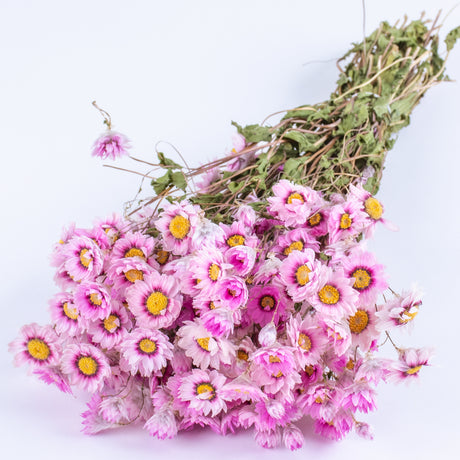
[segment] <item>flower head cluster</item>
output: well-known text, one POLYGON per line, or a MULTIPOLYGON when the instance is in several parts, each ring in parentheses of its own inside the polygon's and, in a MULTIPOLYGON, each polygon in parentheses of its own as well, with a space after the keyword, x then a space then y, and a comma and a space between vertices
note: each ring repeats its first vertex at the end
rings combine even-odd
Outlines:
MULTIPOLYGON (((195 425, 206 426, 221 434, 254 427, 256 442, 265 447, 273 447, 282 442, 292 450, 303 445, 303 436, 296 424, 304 415, 314 419, 316 433, 338 440, 354 429, 360 436, 371 437, 369 426, 358 418, 376 408, 376 386, 381 380, 412 381, 429 362, 430 351, 398 348, 398 357, 393 361, 377 356, 385 336, 392 328, 408 328, 419 311, 422 296, 417 288, 382 302, 382 294, 388 287, 383 266, 365 249, 365 239, 382 218, 383 206, 361 186, 352 186, 349 195, 327 199, 318 191, 283 180, 274 186, 264 212, 258 215, 248 203, 235 209, 232 224, 218 224, 207 220, 201 208, 185 200, 168 204, 148 218, 149 232, 139 218, 133 223, 116 216, 97 222, 91 229, 68 228, 51 256, 60 290, 50 301, 51 326, 24 325, 18 338, 9 345, 17 364, 28 364, 40 379, 68 393, 74 387, 94 394, 83 417, 84 433, 91 433, 141 420, 150 434, 163 440, 195 425)), ((112 138, 98 141, 94 152, 100 157, 117 156, 125 149, 124 140, 111 134, 112 138)))

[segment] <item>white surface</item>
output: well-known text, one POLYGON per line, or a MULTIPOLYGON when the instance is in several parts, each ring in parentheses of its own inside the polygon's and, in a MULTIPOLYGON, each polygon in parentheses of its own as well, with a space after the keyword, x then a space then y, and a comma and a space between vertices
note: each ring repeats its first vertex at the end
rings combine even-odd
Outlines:
MULTIPOLYGON (((88 154, 93 140, 103 129, 101 116, 90 106, 93 99, 111 113, 115 126, 133 140, 135 155, 152 159, 156 141, 171 141, 193 165, 220 155, 230 146, 232 119, 244 124, 258 122, 275 111, 327 99, 338 77, 334 62, 304 64, 309 61, 336 59, 362 37, 362 1, 168 1, 1 1, 0 6, 0 124, 2 132, 1 201, 1 352, 0 433, 2 458, 66 459, 83 458, 190 458, 282 458, 401 459, 456 459, 460 401, 457 388, 460 375, 457 343, 460 320, 458 287, 459 227, 459 84, 448 82, 431 90, 413 114, 411 125, 403 131, 389 156, 379 198, 384 202, 387 217, 401 227, 398 234, 380 228, 371 246, 387 268, 393 288, 400 289, 417 280, 428 292, 413 334, 401 342, 411 346, 435 345, 437 352, 434 366, 424 371, 420 383, 409 387, 383 386, 379 388, 378 411, 367 418, 375 427, 376 439, 371 443, 352 435, 339 444, 322 440, 308 426, 304 448, 290 455, 285 449, 267 451, 257 447, 249 433, 223 438, 205 431, 183 434, 173 441, 156 441, 138 427, 87 438, 78 432, 84 403, 26 376, 25 368, 15 369, 6 348, 24 322, 48 323, 47 300, 56 292, 47 258, 63 226, 74 220, 80 227, 89 226, 94 218, 121 211, 123 202, 133 197, 140 181, 136 176, 105 168, 88 154)), ((415 19, 424 8, 431 18, 440 7, 446 13, 456 2, 443 0, 387 1, 366 1, 368 34, 384 19, 394 22, 405 14, 415 19)), ((460 54, 459 45, 450 56, 448 74, 460 79, 460 54)), ((460 23, 460 7, 447 20, 444 33, 460 23)), ((118 165, 139 168, 125 160, 118 165)))

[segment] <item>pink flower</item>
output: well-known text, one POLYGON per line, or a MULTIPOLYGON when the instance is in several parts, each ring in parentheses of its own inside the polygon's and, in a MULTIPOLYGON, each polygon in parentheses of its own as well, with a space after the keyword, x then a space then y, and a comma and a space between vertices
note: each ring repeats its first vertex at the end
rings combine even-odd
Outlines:
POLYGON ((283 179, 272 187, 274 196, 268 198, 269 205, 269 211, 274 217, 283 221, 287 227, 294 227, 304 224, 312 209, 320 199, 320 194, 310 188, 295 184, 283 179))
POLYGON ((191 204, 184 200, 181 203, 167 204, 156 224, 157 229, 161 232, 163 239, 163 249, 177 255, 184 255, 188 254, 191 248, 192 238, 198 225, 200 217, 199 213, 201 212, 200 208, 191 204))
POLYGON ((125 339, 121 345, 121 349, 123 357, 126 361, 126 367, 133 375, 139 372, 142 376, 147 377, 153 373, 161 370, 173 356, 172 352, 173 348, 166 335, 159 331, 142 328, 138 328, 131 332, 125 339))
POLYGON ((288 293, 296 303, 302 301, 309 299, 313 295, 317 288, 318 284, 318 278, 321 267, 315 260, 315 255, 312 249, 307 249, 303 252, 297 251, 292 251, 282 263, 280 270, 280 276, 281 280, 286 286, 288 293))
POLYGON ((242 278, 235 276, 231 276, 224 278, 217 283, 215 293, 222 306, 234 311, 245 305, 248 300, 248 290, 245 282, 242 278))
POLYGON ((77 282, 83 281, 91 281, 102 272, 103 264, 103 256, 101 251, 94 241, 87 237, 82 236, 72 238, 66 246, 64 253, 66 257, 65 268, 72 279, 77 282))
POLYGON ((281 317, 284 316, 286 310, 293 306, 293 302, 287 298, 278 286, 268 284, 263 286, 257 285, 251 288, 249 292, 249 300, 247 304, 247 315, 251 321, 263 326, 272 321, 277 325, 281 317))
POLYGON ((393 371, 391 375, 392 380, 399 382, 403 381, 407 382, 418 378, 420 370, 425 366, 429 366, 429 360, 433 354, 433 350, 426 348, 416 349, 410 348, 401 351, 400 353, 399 360, 394 364, 393 371))
POLYGON ((92 345, 82 343, 69 345, 64 352, 62 357, 61 364, 63 372, 67 374, 72 384, 91 393, 101 390, 104 384, 104 380, 109 377, 111 373, 108 359, 102 351, 92 345))
POLYGON ((75 293, 75 299, 74 301, 80 315, 84 318, 90 320, 104 319, 108 317, 110 313, 112 304, 112 299, 104 285, 93 282, 84 282, 79 285, 75 293))
POLYGON ((55 295, 49 302, 50 312, 53 324, 55 324, 57 333, 62 334, 67 334, 70 336, 74 336, 80 332, 81 327, 79 321, 79 314, 74 302, 72 293, 62 292, 55 295))
POLYGON ((144 277, 143 281, 138 281, 131 286, 126 292, 127 300, 131 311, 134 315, 140 326, 154 328, 167 327, 173 324, 180 313, 182 302, 182 297, 180 294, 178 281, 174 277, 166 275, 161 275, 157 272, 153 272, 144 277))
POLYGON ((35 323, 23 326, 20 331, 20 336, 9 344, 9 351, 15 354, 13 363, 17 366, 28 364, 34 368, 41 368, 55 365, 59 362, 61 351, 57 335, 54 331, 51 326, 40 326, 35 323))
POLYGON ((381 293, 388 287, 385 279, 384 270, 384 266, 378 264, 373 254, 359 249, 352 252, 351 256, 342 258, 341 261, 346 276, 353 280, 353 288, 358 291, 361 304, 366 305, 374 304, 377 300, 377 296, 381 293))
POLYGON ((113 160, 125 156, 129 156, 130 143, 126 136, 120 133, 109 130, 100 136, 94 143, 92 152, 92 156, 98 157, 104 160, 108 158, 113 160))
POLYGON ((333 270, 327 267, 323 267, 317 289, 314 295, 309 298, 311 305, 318 311, 325 315, 338 319, 347 314, 354 314, 356 310, 356 305, 358 297, 357 291, 352 288, 352 281, 345 277, 342 269, 333 270))
POLYGON ((302 447, 304 442, 304 436, 301 430, 296 426, 292 424, 288 424, 283 431, 283 441, 286 447, 290 449, 291 451, 296 450, 302 447))
POLYGON ((221 388, 225 385, 226 379, 223 375, 214 370, 210 371, 195 369, 190 373, 183 375, 180 380, 180 385, 178 391, 178 396, 181 402, 185 403, 191 409, 195 410, 198 414, 207 416, 209 413, 214 417, 223 411, 227 411, 227 407, 221 393, 221 388))

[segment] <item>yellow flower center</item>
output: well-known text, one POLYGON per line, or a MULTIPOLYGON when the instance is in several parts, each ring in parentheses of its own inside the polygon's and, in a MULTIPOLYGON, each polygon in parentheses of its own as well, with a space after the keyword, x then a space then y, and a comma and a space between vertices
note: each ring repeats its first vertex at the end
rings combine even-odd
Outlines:
POLYGON ((190 223, 189 219, 180 215, 176 215, 171 221, 169 225, 169 230, 173 237, 179 240, 184 239, 188 234, 190 230, 190 223))
POLYGON ((80 261, 81 265, 85 268, 88 268, 93 259, 88 253, 90 251, 86 248, 84 248, 80 251, 79 256, 80 261))
POLYGON ((100 306, 102 305, 102 301, 101 297, 99 293, 91 293, 89 297, 89 302, 94 306, 100 306))
POLYGON ((379 220, 381 217, 383 213, 383 208, 381 204, 378 200, 373 197, 369 197, 364 203, 365 210, 370 217, 375 220, 379 220))
POLYGON ((370 286, 371 280, 371 276, 369 272, 365 269, 363 268, 358 268, 352 273, 352 277, 356 278, 354 283, 352 287, 358 290, 363 290, 370 286))
POLYGON ((140 249, 136 247, 133 247, 126 251, 126 252, 124 256, 126 258, 134 257, 136 256, 141 258, 145 260, 144 252, 140 249))
POLYGON ((275 306, 275 300, 273 296, 267 295, 265 296, 263 296, 260 300, 260 305, 262 308, 263 309, 267 311, 272 310, 275 306))
POLYGON ((284 373, 283 375, 282 371, 280 371, 276 374, 272 374, 272 377, 279 378, 283 377, 284 373))
POLYGON ((345 367, 349 370, 353 370, 355 366, 355 364, 353 360, 353 359, 350 358, 347 363, 345 367))
POLYGON ((92 357, 90 356, 83 356, 78 359, 77 366, 81 373, 87 376, 92 376, 96 374, 98 369, 98 364, 96 360, 92 357))
POLYGON ((280 358, 276 356, 272 355, 270 355, 269 358, 269 362, 272 363, 277 363, 281 362, 280 358))
POLYGON ((296 250, 300 251, 303 249, 304 245, 302 241, 296 241, 292 243, 289 246, 284 249, 284 255, 289 255, 292 251, 296 250))
POLYGON ((318 396, 315 400, 315 403, 320 404, 324 403, 323 402, 323 399, 322 398, 318 396))
POLYGON ((416 308, 415 311, 410 312, 408 311, 403 311, 400 316, 399 321, 400 324, 405 324, 413 320, 417 315, 419 311, 418 309, 418 305, 415 305, 411 308, 416 308))
POLYGON ((157 262, 161 265, 163 265, 167 263, 169 256, 170 253, 168 251, 162 250, 158 250, 156 253, 157 258, 157 262))
POLYGON ((40 339, 35 338, 28 341, 27 346, 27 350, 31 357, 37 360, 42 361, 46 360, 50 356, 51 352, 49 347, 44 341, 40 339))
POLYGON ((163 294, 162 292, 158 291, 153 291, 147 299, 146 304, 147 309, 151 314, 156 316, 161 314, 167 307, 169 302, 168 297, 163 294))
POLYGON ((156 343, 150 339, 144 338, 139 342, 138 347, 141 352, 145 354, 151 354, 155 352, 157 348, 156 343))
POLYGON ((318 225, 322 221, 322 217, 320 213, 317 213, 308 219, 309 226, 314 227, 318 225))
POLYGON ((352 221, 349 214, 347 213, 343 213, 340 220, 340 228, 343 229, 347 229, 351 227, 352 221))
POLYGON ((312 365, 307 365, 309 366, 305 366, 304 370, 306 374, 310 377, 313 375, 315 369, 314 368, 312 365))
POLYGON ((300 347, 307 352, 311 350, 312 346, 312 344, 311 340, 309 336, 303 333, 301 333, 300 332, 299 337, 297 342, 300 347))
POLYGON ((209 309, 212 310, 216 308, 216 307, 213 301, 210 301, 209 304, 209 309))
POLYGON ((355 334, 359 334, 365 330, 369 322, 369 317, 366 311, 362 310, 358 310, 354 315, 349 318, 349 325, 351 332, 355 334))
POLYGON ((139 270, 135 269, 130 269, 125 273, 125 277, 129 282, 134 283, 138 280, 143 280, 143 272, 139 270))
POLYGON ((306 202, 305 201, 302 195, 296 192, 290 194, 287 199, 287 204, 293 204, 293 200, 298 200, 302 203, 306 202))
POLYGON ((78 313, 76 308, 69 307, 69 306, 68 302, 64 302, 66 303, 63 303, 62 308, 64 313, 69 319, 73 320, 77 320, 78 318, 78 313))
POLYGON ((215 397, 215 390, 213 386, 208 382, 209 383, 203 383, 199 384, 196 388, 196 393, 197 395, 201 395, 205 393, 209 394, 208 395, 206 399, 211 400, 215 397))
POLYGON ((238 349, 237 354, 237 358, 240 360, 248 361, 249 357, 248 353, 242 349, 238 349))
POLYGON ((306 285, 309 281, 309 274, 311 271, 307 265, 302 265, 297 268, 295 275, 298 284, 302 286, 306 285))
POLYGON ((111 314, 108 318, 105 319, 103 323, 104 325, 104 329, 111 333, 113 333, 119 326, 119 318, 115 315, 111 314))
POLYGON ((405 372, 406 374, 411 375, 418 373, 422 367, 422 365, 418 365, 420 366, 416 366, 409 369, 405 372))
POLYGON ((321 302, 325 304, 332 305, 337 304, 340 299, 340 294, 338 290, 338 289, 331 285, 326 285, 319 291, 318 295, 321 302))
POLYGON ((220 267, 216 264, 212 263, 214 264, 211 264, 208 271, 209 273, 209 277, 212 281, 216 281, 218 279, 220 272, 220 267))
POLYGON ((206 351, 209 351, 209 345, 210 337, 205 337, 207 338, 197 338, 196 341, 201 348, 206 351))
POLYGON ((226 242, 229 247, 233 247, 241 245, 244 245, 245 241, 244 235, 236 234, 231 236, 226 240, 226 242))

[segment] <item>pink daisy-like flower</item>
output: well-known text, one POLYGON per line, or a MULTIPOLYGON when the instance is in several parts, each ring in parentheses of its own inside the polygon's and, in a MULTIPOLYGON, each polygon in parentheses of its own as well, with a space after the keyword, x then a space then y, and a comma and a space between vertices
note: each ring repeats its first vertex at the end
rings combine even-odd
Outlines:
POLYGON ((160 370, 167 365, 167 361, 171 359, 173 355, 173 346, 169 341, 167 336, 158 330, 153 330, 142 328, 138 328, 133 331, 126 337, 121 345, 121 349, 123 357, 126 361, 126 366, 133 375, 139 372, 142 376, 147 377, 160 370))
POLYGON ((363 188, 362 184, 355 185, 351 184, 349 188, 349 195, 359 202, 361 203, 362 209, 366 215, 366 227, 365 232, 367 238, 371 237, 376 224, 379 222, 383 224, 388 228, 392 230, 396 230, 395 226, 383 218, 384 208, 381 202, 375 198, 372 194, 363 188))
POLYGON ((75 336, 80 331, 79 316, 78 310, 74 304, 74 298, 72 294, 67 292, 62 292, 55 295, 49 302, 50 313, 52 321, 56 328, 56 332, 59 334, 67 334, 70 336, 75 336))
POLYGON ((351 315, 355 313, 356 309, 356 304, 358 300, 358 295, 357 291, 353 289, 351 280, 345 277, 342 269, 333 270, 327 267, 323 267, 315 294, 308 299, 313 307, 318 311, 325 315, 338 319, 346 315, 351 315))
POLYGON ((252 378, 255 383, 264 387, 265 392, 271 394, 275 394, 282 390, 288 391, 293 388, 295 384, 300 382, 300 378, 298 374, 292 348, 285 346, 273 346, 260 348, 251 355, 251 361, 253 365, 251 371, 252 378))
POLYGON ((178 390, 179 399, 189 407, 201 415, 206 415, 210 414, 214 417, 223 411, 227 411, 227 406, 225 401, 221 395, 221 391, 227 379, 221 374, 215 370, 214 371, 194 369, 191 373, 183 375, 180 380, 180 386, 178 390))
POLYGON ((309 298, 316 290, 318 283, 318 277, 321 267, 315 260, 315 255, 312 249, 307 249, 304 252, 296 251, 291 252, 283 262, 280 268, 280 277, 282 281, 286 286, 288 293, 295 302, 303 301, 309 298))
POLYGON ((174 277, 166 275, 161 275, 157 272, 151 272, 143 280, 138 281, 126 291, 126 297, 131 311, 135 316, 140 326, 145 327, 155 328, 167 327, 171 325, 179 315, 181 309, 182 299, 179 289, 179 284, 174 277))
POLYGON ((338 241, 353 238, 363 231, 366 225, 366 214, 361 210, 360 203, 355 201, 347 201, 336 205, 331 208, 328 219, 329 244, 337 243, 338 241))
POLYGON ((157 228, 161 233, 163 238, 163 244, 164 250, 169 251, 177 255, 186 255, 189 251, 193 235, 200 219, 200 208, 184 200, 181 203, 167 204, 160 217, 155 224, 157 228))
POLYGON ((363 382, 358 382, 345 389, 345 395, 340 405, 345 409, 349 409, 353 412, 358 411, 367 413, 376 409, 376 405, 375 401, 376 393, 367 383, 363 382))
POLYGON ((111 373, 108 359, 102 351, 90 344, 81 343, 69 345, 64 352, 61 361, 61 367, 63 372, 69 376, 71 384, 92 393, 99 391, 103 388, 104 380, 110 377, 111 373))
POLYGON ((433 354, 433 350, 428 348, 414 349, 416 348, 408 348, 410 349, 405 349, 400 352, 399 360, 394 363, 393 369, 390 377, 393 381, 400 382, 402 381, 407 382, 419 378, 419 373, 422 367, 430 365, 429 361, 433 354))
POLYGON ((152 254, 155 243, 155 239, 138 232, 128 232, 121 238, 116 241, 113 247, 111 254, 112 259, 117 259, 138 257, 146 261, 152 254))
POLYGON ((225 259, 232 268, 233 273, 239 276, 243 277, 249 275, 254 266, 257 254, 256 249, 246 246, 241 245, 228 249, 225 253, 225 259))
POLYGON ((285 233, 280 236, 277 242, 277 245, 273 248, 273 252, 288 256, 291 252, 296 250, 301 251, 305 249, 309 248, 317 252, 319 251, 319 242, 312 236, 310 234, 307 229, 302 228, 298 228, 285 233))
POLYGON ((112 300, 106 288, 102 284, 94 282, 84 282, 79 285, 75 293, 74 300, 75 305, 77 308, 80 315, 84 318, 90 320, 104 319, 109 316, 112 306, 112 300))
POLYGON ((359 346, 362 351, 365 352, 369 350, 373 341, 378 340, 380 333, 377 327, 378 323, 378 319, 376 315, 375 307, 371 306, 359 306, 354 314, 348 317, 348 322, 351 333, 353 346, 359 346))
POLYGON ((204 327, 198 318, 193 321, 185 321, 183 326, 176 333, 179 338, 178 344, 185 352, 186 356, 192 358, 194 365, 199 366, 202 370, 212 367, 218 369, 221 364, 230 364, 235 354, 235 349, 231 342, 223 338, 213 337, 211 333, 204 327))
POLYGON ((93 145, 92 156, 100 158, 104 160, 108 158, 113 160, 125 156, 129 156, 130 142, 126 136, 118 132, 109 130, 97 138, 93 145))
POLYGON ((150 435, 162 440, 167 439, 171 439, 175 437, 178 432, 178 428, 176 418, 172 410, 163 410, 155 413, 150 419, 148 419, 143 428, 146 429, 150 435))
POLYGON ((322 203, 319 207, 313 210, 311 214, 307 219, 305 223, 305 226, 312 237, 316 237, 327 235, 328 231, 328 224, 330 208, 325 204, 327 203, 322 203))
POLYGON ((9 351, 14 354, 14 362, 15 366, 27 364, 34 368, 42 368, 58 364, 61 352, 57 335, 51 326, 40 326, 36 323, 32 323, 21 328, 19 336, 9 344, 9 351))
POLYGON ((120 426, 106 420, 100 413, 100 405, 102 401, 101 397, 99 393, 95 393, 87 404, 88 409, 80 415, 84 418, 82 422, 83 426, 82 432, 87 435, 93 435, 107 429, 117 427, 115 426, 120 426))
POLYGON ((302 447, 304 442, 304 436, 301 430, 296 426, 292 424, 288 424, 283 431, 283 442, 287 448, 288 448, 292 451, 296 450, 302 447))
POLYGON ((353 288, 358 291, 361 304, 374 304, 379 294, 383 292, 388 286, 385 278, 383 265, 378 264, 373 254, 359 249, 352 252, 351 257, 345 257, 341 259, 343 268, 346 276, 353 280, 353 288))
POLYGON ((338 321, 331 317, 326 316, 321 319, 320 324, 321 324, 329 341, 329 345, 334 352, 336 356, 341 356, 346 353, 351 345, 351 334, 349 326, 343 321, 338 321))
POLYGON ((268 284, 263 286, 257 285, 250 288, 249 295, 249 300, 247 304, 247 315, 251 321, 263 326, 272 321, 277 325, 281 317, 283 317, 286 310, 291 308, 294 303, 284 295, 280 288, 275 285, 268 284))
POLYGON ((94 224, 95 228, 102 230, 106 235, 109 241, 113 245, 119 238, 123 237, 128 228, 130 224, 117 214, 111 214, 113 215, 104 219, 97 219, 94 224))
POLYGON ((110 313, 106 318, 97 320, 88 324, 87 328, 92 341, 98 344, 105 349, 111 349, 120 344, 121 341, 124 340, 128 330, 132 327, 132 323, 124 306, 120 303, 116 301, 112 301, 112 307, 110 313))
POLYGON ((215 308, 204 312, 199 316, 202 322, 204 327, 215 337, 227 337, 233 332, 235 323, 233 318, 235 313, 227 309, 223 308, 215 308))
POLYGON ((204 296, 212 297, 214 293, 217 284, 225 275, 226 270, 229 268, 229 265, 224 263, 222 252, 212 248, 206 248, 206 249, 196 252, 195 256, 190 260, 189 269, 195 279, 200 279, 196 286, 204 296))
POLYGON ((190 252, 201 250, 205 248, 215 249, 216 246, 221 246, 223 243, 225 237, 224 232, 220 226, 207 219, 200 215, 197 225, 193 234, 191 238, 191 243, 190 252))
POLYGON ((224 232, 224 243, 222 243, 222 247, 227 248, 231 248, 242 245, 251 247, 256 248, 259 242, 257 237, 253 235, 247 227, 242 222, 234 221, 230 226, 222 223, 219 224, 224 232))
POLYGON ((75 282, 88 281, 92 280, 102 272, 103 264, 103 256, 100 249, 90 238, 83 236, 76 236, 70 240, 65 249, 66 261, 64 265, 66 270, 75 282))
POLYGON ((403 291, 401 295, 397 295, 395 298, 383 305, 377 315, 381 321, 380 329, 384 330, 396 327, 409 327, 413 325, 413 321, 417 315, 422 302, 423 293, 417 285, 415 285, 408 291, 403 291))
POLYGON ((221 304, 222 306, 234 311, 245 305, 248 300, 248 290, 245 282, 242 278, 235 276, 230 276, 220 280, 216 285, 215 291, 215 295, 221 304))
POLYGON ((126 290, 138 281, 143 281, 146 275, 153 272, 155 270, 143 260, 137 257, 130 257, 126 258, 111 260, 107 270, 108 279, 113 285, 113 290, 117 293, 119 298, 124 298, 126 290))
POLYGON ((303 319, 299 314, 290 318, 286 326, 288 342, 294 349, 294 355, 301 368, 314 364, 319 361, 320 355, 324 352, 327 342, 327 338, 315 319, 311 316, 307 316, 303 319))
POLYGON ((274 196, 268 198, 269 206, 268 210, 274 217, 283 221, 287 227, 293 227, 301 225, 305 223, 307 218, 311 213, 312 209, 320 199, 320 195, 311 188, 295 184, 283 179, 272 187, 274 196))

